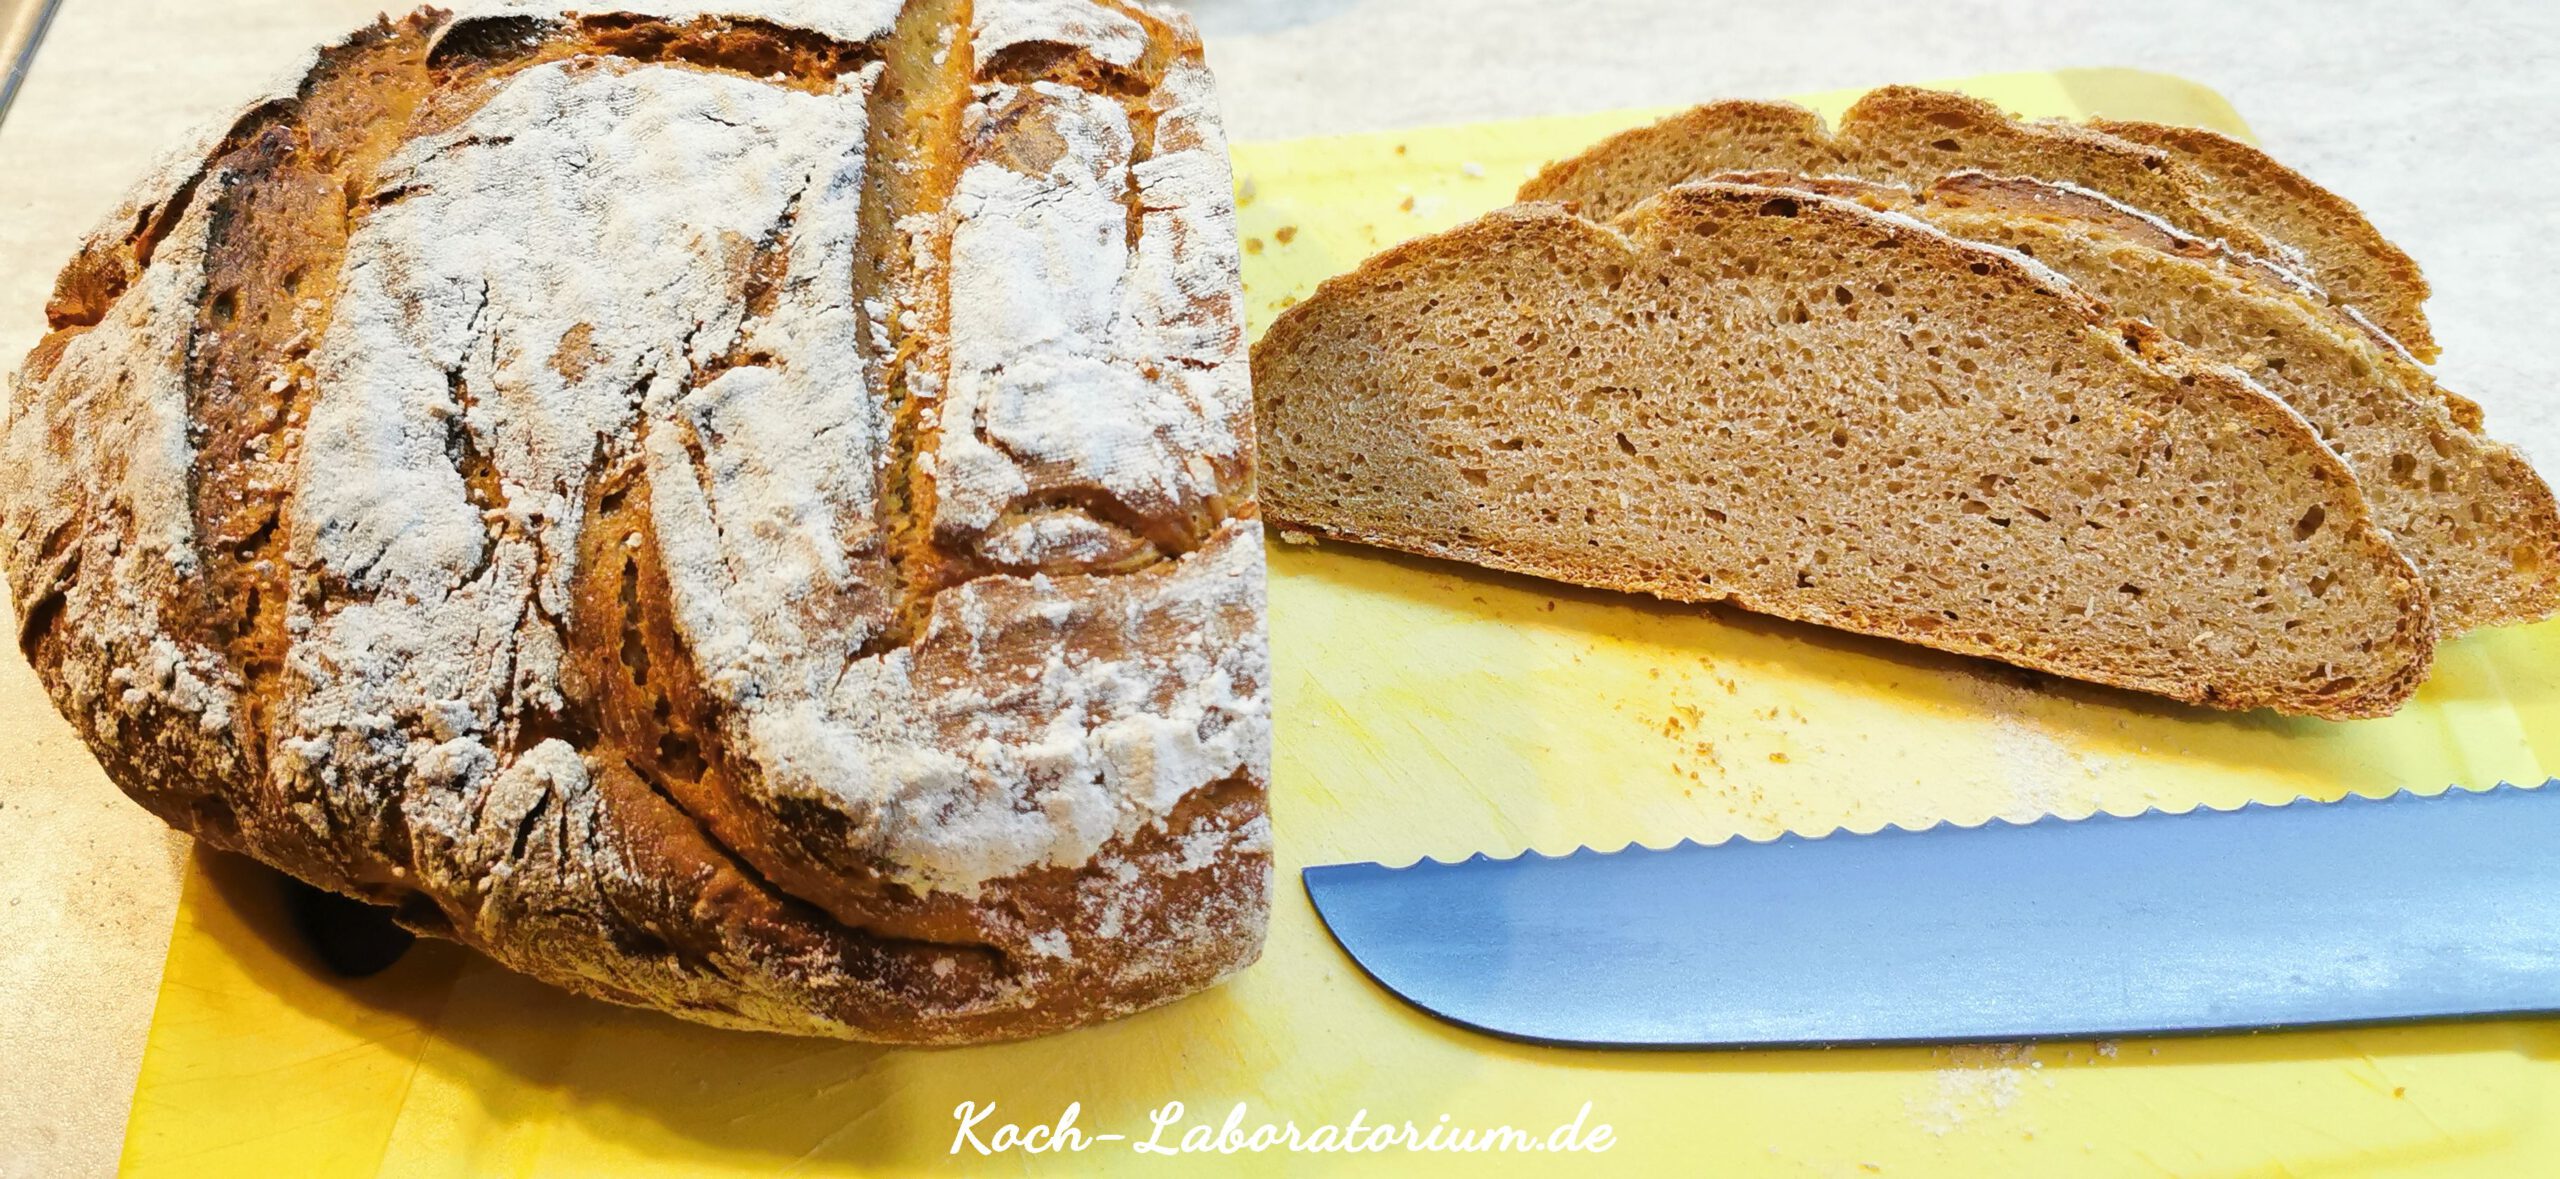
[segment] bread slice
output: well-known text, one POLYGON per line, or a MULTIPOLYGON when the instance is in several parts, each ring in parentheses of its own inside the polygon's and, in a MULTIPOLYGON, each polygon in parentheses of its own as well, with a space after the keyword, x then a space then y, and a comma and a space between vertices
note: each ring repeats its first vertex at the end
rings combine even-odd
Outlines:
POLYGON ((2560 610, 2560 514, 2551 492, 2519 453, 2464 426, 2421 368, 2385 350, 2330 308, 2302 296, 2300 280, 2263 261, 2230 255, 2086 189, 1966 171, 1940 180, 1921 193, 1858 181, 1810 180, 1750 172, 1725 179, 1818 191, 1916 215, 1961 238, 2015 249, 2057 270, 2086 292, 2219 361, 2236 366, 2303 415, 2358 476, 2376 516, 2426 580, 2440 625, 2449 631, 2537 620, 2560 610))
MULTIPOLYGON (((2063 182, 2093 190, 2157 217, 2188 235, 2305 269, 2319 281, 2327 301, 2360 306, 2429 358, 2433 348, 2420 306, 2425 291, 2412 263, 2404 276, 2383 261, 2359 265, 2352 223, 2379 241, 2349 204, 2305 195, 2303 208, 2289 207, 2283 197, 2236 199, 2248 186, 2240 181, 2218 182, 2205 165, 2241 175, 2238 156, 2156 146, 2066 122, 2018 120, 1980 99, 1917 87, 1893 86, 1870 91, 1850 108, 1834 131, 1812 112, 1785 103, 1746 101, 1715 102, 1612 137, 1570 159, 1551 164, 1521 187, 1518 199, 1576 202, 1585 215, 1604 221, 1667 186, 1726 172, 1772 169, 1813 176, 1830 175, 1920 187, 1944 174, 1965 169, 2063 182)), ((2263 167, 2248 175, 2274 176, 2263 167)))
POLYGON ((2416 261, 2382 235, 2353 203, 2278 162, 2257 147, 2207 129, 2122 120, 2092 120, 2091 129, 2164 150, 2209 183, 2205 194, 2219 207, 2296 248, 2313 278, 2341 303, 2358 308, 2418 358, 2433 362, 2439 350, 2422 310, 2430 289, 2416 261))
POLYGON ((2424 585, 2371 517, 2353 477, 2300 417, 2235 371, 2206 362, 2140 323, 2115 321, 2056 274, 2016 254, 1962 241, 1910 218, 1811 193, 1708 182, 1669 189, 1604 227, 1551 203, 1517 206, 1383 253, 1283 315, 1253 352, 1266 511, 1280 526, 1594 586, 1738 606, 2215 706, 2352 718, 2391 712, 2425 674, 2436 633, 2424 585))

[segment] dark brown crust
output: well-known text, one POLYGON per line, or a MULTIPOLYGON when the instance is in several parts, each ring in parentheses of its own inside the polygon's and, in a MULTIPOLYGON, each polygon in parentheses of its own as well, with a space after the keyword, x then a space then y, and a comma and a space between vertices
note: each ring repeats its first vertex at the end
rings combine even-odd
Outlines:
MULTIPOLYGON (((264 713, 291 647, 284 603, 356 593, 294 568, 282 549, 314 347, 329 311, 308 285, 334 271, 374 169, 405 140, 464 121, 503 75, 549 60, 620 57, 824 89, 885 53, 748 18, 665 20, 624 15, 468 20, 423 9, 325 48, 297 93, 254 107, 192 168, 121 226, 92 239, 63 273, 47 312, 55 330, 31 357, 22 398, 147 270, 157 244, 192 206, 210 201, 206 285, 185 379, 198 445, 190 491, 204 569, 157 608, 168 639, 218 654, 220 684, 245 705, 228 716, 228 740, 205 741, 198 718, 116 691, 113 668, 142 666, 149 652, 98 643, 59 620, 65 595, 113 593, 80 565, 134 525, 76 504, 19 504, 2 523, 26 656, 118 785, 172 825, 339 891, 396 908, 404 924, 476 946, 509 965, 580 993, 729 1025, 912 1043, 959 1043, 1035 1035, 1140 1010, 1209 986, 1258 954, 1270 869, 1261 778, 1248 771, 1191 792, 1162 822, 1110 841, 1086 867, 1036 868, 986 884, 974 897, 910 891, 857 852, 835 812, 764 797, 724 744, 722 710, 697 682, 674 620, 635 454, 606 455, 586 503, 557 710, 521 703, 500 740, 517 756, 566 744, 585 772, 484 804, 463 823, 426 821, 432 790, 352 781, 303 795, 276 769, 278 726, 264 713)), ((933 624, 936 593, 985 572, 918 550, 910 641, 923 661, 955 648, 933 624)), ((1214 519, 1181 521, 1188 549, 1255 544, 1249 474, 1214 519)), ((1148 16, 1157 44, 1144 71, 1113 86, 1140 101, 1169 56, 1199 53, 1188 26, 1148 16)), ((890 95, 936 111, 911 123, 921 137, 948 136, 969 77, 963 53, 952 93, 890 95)), ((1096 624, 1075 637, 1098 658, 1144 654, 1157 633, 1096 624)), ((1095 575, 1101 602, 1134 602, 1174 569, 1171 564, 1095 575)), ((505 491, 462 431, 457 465, 479 507, 503 508, 505 491)), ((877 239, 888 217, 871 226, 872 283, 901 263, 877 239)), ((883 198, 914 208, 948 168, 883 198)), ((76 461, 81 449, 63 435, 42 448, 56 462, 76 461)), ((916 12, 966 21, 966 5, 917 5, 916 12)))

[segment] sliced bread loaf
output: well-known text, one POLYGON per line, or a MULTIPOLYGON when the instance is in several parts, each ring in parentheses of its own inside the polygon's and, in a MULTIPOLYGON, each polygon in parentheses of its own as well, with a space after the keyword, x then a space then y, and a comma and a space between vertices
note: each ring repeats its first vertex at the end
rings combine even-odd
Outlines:
POLYGON ((1812 112, 1782 102, 1715 102, 1612 137, 1572 158, 1551 164, 1521 187, 1518 199, 1574 202, 1586 216, 1603 221, 1668 186, 1721 173, 1771 169, 1811 176, 1837 176, 1920 187, 1949 172, 1969 169, 2069 183, 2093 190, 2157 217, 2182 232, 2305 270, 2330 302, 2357 306, 2431 358, 2433 346, 2420 310, 2425 288, 2412 263, 2369 260, 2357 241, 2379 238, 2349 204, 2304 183, 2304 208, 2290 208, 2282 195, 2242 200, 2243 182, 2218 182, 2199 160, 2241 175, 2235 156, 2153 145, 2068 123, 2022 121, 1977 98, 1914 87, 1894 86, 1872 90, 1847 111, 1834 131, 1812 112))
POLYGON ((2371 517, 2352 475, 2299 416, 2235 371, 2208 363, 2141 324, 2114 321, 2057 275, 2016 254, 1965 242, 1910 218, 1811 193, 1732 184, 1688 184, 1664 192, 1604 227, 1556 205, 1521 205, 1385 252, 1283 315, 1253 352, 1268 515, 1290 528, 1606 588, 1739 606, 2216 706, 2347 717, 2391 712, 2424 676, 2436 634, 2424 585, 2371 517))
POLYGON ((2122 120, 2094 120, 2090 128, 2164 150, 2208 182, 2207 196, 2219 207, 2298 249, 2312 277, 2341 303, 2361 309, 2419 359, 2433 361, 2439 352, 2422 309, 2430 289, 2416 261, 2382 235, 2353 203, 2277 161, 2257 147, 2207 129, 2122 120))
POLYGON ((2463 425, 2418 366, 2390 354, 2325 305, 2306 299, 2287 272, 2259 260, 2232 256, 2086 189, 1968 172, 1944 178, 1918 194, 1896 187, 1833 179, 1805 180, 1755 172, 1724 179, 1818 191, 1916 215, 1959 237, 2018 250, 2053 268, 2121 314, 2143 319, 2178 341, 2242 370, 2302 414, 2357 475, 2376 516, 2427 581, 2439 623, 2448 631, 2537 620, 2560 610, 2560 514, 2551 492, 2518 452, 2463 425))

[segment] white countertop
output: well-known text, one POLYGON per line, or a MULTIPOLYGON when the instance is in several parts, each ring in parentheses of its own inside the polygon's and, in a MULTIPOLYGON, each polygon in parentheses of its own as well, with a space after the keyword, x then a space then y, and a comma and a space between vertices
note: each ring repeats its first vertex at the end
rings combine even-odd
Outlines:
MULTIPOLYGON (((2351 198, 2422 263, 2436 290, 2428 310, 2444 350, 2439 376, 2486 407, 2490 429, 2560 470, 2560 321, 2543 289, 2560 263, 2560 8, 2537 0, 2434 5, 2186 0, 2150 4, 1948 0, 1926 5, 1820 0, 1715 4, 1684 0, 1191 0, 1221 82, 1231 137, 1246 140, 1791 93, 2021 69, 2118 65, 2182 74, 2226 94, 2276 156, 2351 198)), ((99 1174, 113 1169, 174 906, 184 843, 113 790, 67 726, 42 709, 9 708, 0 720, 0 1177, 99 1174)), ((78 238, 155 156, 195 125, 222 115, 315 44, 369 18, 380 5, 356 0, 66 0, 0 138, 0 368, 12 367, 42 332, 42 300, 78 238)), ((31 671, 15 656, 0 656, 0 701, 40 699, 31 671)))

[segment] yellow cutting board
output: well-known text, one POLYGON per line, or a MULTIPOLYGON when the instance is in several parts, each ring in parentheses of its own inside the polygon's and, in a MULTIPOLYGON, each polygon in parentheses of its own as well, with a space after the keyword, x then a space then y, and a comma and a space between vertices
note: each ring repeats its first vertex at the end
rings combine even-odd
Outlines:
MULTIPOLYGON (((423 945, 386 974, 354 983, 325 978, 285 928, 271 880, 249 864, 201 855, 189 878, 130 1121, 124 1165, 145 1175, 944 1173, 1158 1171, 1452 1173, 1572 1164, 1656 1174, 2517 1174, 2560 1157, 2560 1025, 2526 1021, 2233 1038, 1823 1052, 1631 1053, 1525 1047, 1438 1025, 1369 984, 1320 929, 1295 875, 1307 863, 1695 839, 2208 804, 2539 779, 2560 770, 2560 624, 2512 629, 2449 642, 2420 697, 2394 719, 2343 724, 2197 711, 1905 647, 1726 611, 1674 606, 1350 548, 1273 546, 1271 599, 1278 737, 1273 801, 1282 879, 1269 949, 1259 966, 1213 993, 1112 1025, 1029 1043, 952 1051, 897 1050, 716 1031, 566 997, 442 945, 423 945), (1073 1101, 1080 1130, 1146 1139, 1164 1102, 1184 1103, 1183 1128, 1249 1102, 1247 1123, 1405 1122, 1547 1131, 1587 1106, 1615 1143, 1605 1155, 1143 1155, 1118 1142, 1067 1155, 952 1156, 961 1102, 995 1103, 997 1122, 1050 1123, 1073 1101)), ((1237 147, 1237 181, 1254 323, 1376 249, 1504 203, 1527 169, 1660 112, 1624 113, 1237 147)), ((1983 77, 1956 85, 2030 115, 2116 114, 2244 130, 2226 103, 2193 83, 2126 70, 1983 77)), ((2364 888, 2352 877, 2302 881, 2314 891, 2364 888)), ((1849 93, 1807 100, 1836 115, 1849 93)))

